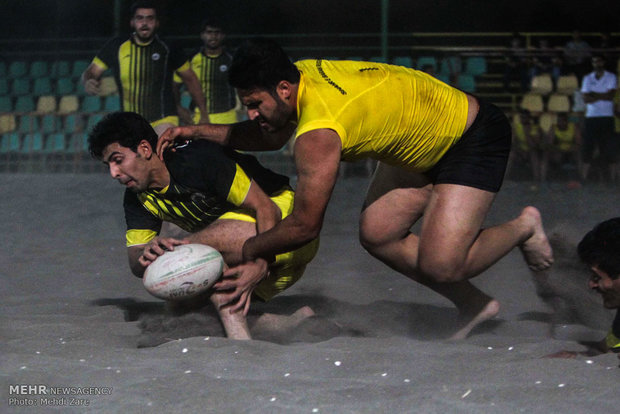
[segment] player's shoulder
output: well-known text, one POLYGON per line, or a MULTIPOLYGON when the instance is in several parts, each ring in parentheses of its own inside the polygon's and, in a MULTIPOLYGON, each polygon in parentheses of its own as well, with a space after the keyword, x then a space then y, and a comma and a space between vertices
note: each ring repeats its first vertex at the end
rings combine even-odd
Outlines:
POLYGON ((223 147, 218 144, 205 140, 194 140, 181 145, 177 146, 175 151, 167 153, 166 158, 166 165, 182 165, 183 168, 194 169, 194 170, 203 168, 206 163, 214 161, 226 156, 223 147))

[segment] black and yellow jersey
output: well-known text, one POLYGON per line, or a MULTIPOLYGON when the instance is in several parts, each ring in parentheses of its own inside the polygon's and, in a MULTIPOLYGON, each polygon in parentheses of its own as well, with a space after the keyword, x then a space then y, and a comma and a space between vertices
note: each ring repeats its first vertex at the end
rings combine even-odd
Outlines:
POLYGON ((189 61, 190 66, 196 74, 200 82, 206 101, 206 106, 209 114, 226 112, 236 107, 236 97, 235 90, 228 84, 228 71, 233 58, 229 53, 224 52, 217 56, 210 56, 205 54, 203 48, 193 53, 189 61))
POLYGON ((612 328, 608 334, 605 339, 606 344, 609 349, 614 352, 620 353, 620 310, 618 310, 612 326, 612 328))
POLYGON ((174 72, 178 70, 184 71, 189 68, 185 56, 180 49, 174 47, 155 36, 151 42, 145 45, 137 44, 131 35, 130 38, 114 38, 107 42, 91 62, 102 69, 112 69, 119 91, 123 110, 139 113, 151 123, 169 116, 176 116, 176 106, 172 92, 172 84, 174 72))
POLYGON ((243 202, 249 190, 251 180, 255 181, 267 195, 274 196, 290 188, 288 178, 263 167, 253 156, 241 153, 204 140, 192 142, 166 153, 165 162, 170 174, 170 185, 159 191, 151 190, 139 193, 127 189, 124 198, 124 206, 127 229, 127 247, 147 243, 159 233, 163 221, 172 222, 188 232, 198 231, 214 221, 224 213, 237 209, 243 202))

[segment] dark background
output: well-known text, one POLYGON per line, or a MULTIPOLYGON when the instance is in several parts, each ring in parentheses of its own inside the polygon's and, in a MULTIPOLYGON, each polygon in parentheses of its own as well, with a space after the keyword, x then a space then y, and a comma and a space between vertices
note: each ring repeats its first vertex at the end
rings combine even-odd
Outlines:
MULTIPOLYGON (((620 1, 604 0, 563 1, 559 0, 524 0, 506 1, 478 0, 470 1, 448 0, 390 0, 389 32, 513 32, 569 32, 576 29, 586 32, 617 31, 620 26, 620 1)), ((380 32, 381 0, 266 0, 252 1, 230 0, 161 0, 156 2, 160 6, 161 30, 165 35, 196 35, 200 23, 209 13, 220 17, 227 27, 229 34, 333 33, 363 33, 380 32)), ((4 23, 0 27, 0 39, 31 39, 104 37, 114 34, 114 0, 0 0, 4 23)), ((128 8, 132 1, 121 1, 121 32, 128 31, 128 8)))

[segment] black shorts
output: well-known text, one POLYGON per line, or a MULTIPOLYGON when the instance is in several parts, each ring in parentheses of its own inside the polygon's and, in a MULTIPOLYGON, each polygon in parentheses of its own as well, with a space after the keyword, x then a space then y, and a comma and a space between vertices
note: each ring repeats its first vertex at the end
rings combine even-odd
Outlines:
POLYGON ((499 108, 492 104, 479 100, 479 111, 473 123, 463 136, 444 155, 435 166, 425 173, 433 184, 457 184, 476 188, 492 192, 498 192, 502 184, 511 147, 512 135, 511 127, 507 118, 499 108))
POLYGON ((598 148, 599 152, 599 158, 605 162, 612 163, 617 163, 619 147, 614 131, 614 117, 591 117, 585 119, 582 149, 582 158, 584 162, 588 163, 592 162, 595 149, 598 148))

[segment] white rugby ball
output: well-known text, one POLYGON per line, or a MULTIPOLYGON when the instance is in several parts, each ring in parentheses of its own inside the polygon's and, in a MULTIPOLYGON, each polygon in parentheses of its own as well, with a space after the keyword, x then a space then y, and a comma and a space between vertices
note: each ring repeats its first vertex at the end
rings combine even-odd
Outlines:
POLYGON ((220 277, 224 268, 224 262, 220 253, 212 247, 201 244, 186 244, 173 247, 175 250, 168 251, 161 255, 146 268, 143 278, 143 284, 147 291, 156 297, 167 300, 181 300, 194 297, 210 288, 220 277))

